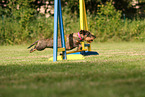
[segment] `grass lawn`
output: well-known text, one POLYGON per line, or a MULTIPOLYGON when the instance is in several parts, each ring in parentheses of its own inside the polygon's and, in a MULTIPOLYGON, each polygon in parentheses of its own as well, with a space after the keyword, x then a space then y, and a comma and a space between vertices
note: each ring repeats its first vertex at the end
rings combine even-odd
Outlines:
POLYGON ((134 42, 122 42, 118 43, 92 43, 92 51, 96 51, 100 54, 96 56, 85 56, 85 60, 64 61, 52 62, 48 62, 48 58, 53 55, 53 49, 47 49, 43 51, 38 51, 31 53, 26 49, 28 45, 3 46, 0 46, 0 97, 145 97, 145 43, 141 42, 136 43, 134 42))

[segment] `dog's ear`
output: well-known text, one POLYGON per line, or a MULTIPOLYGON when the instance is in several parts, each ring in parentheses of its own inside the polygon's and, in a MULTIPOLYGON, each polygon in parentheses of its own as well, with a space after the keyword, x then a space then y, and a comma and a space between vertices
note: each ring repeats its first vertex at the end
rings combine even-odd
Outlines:
POLYGON ((80 30, 80 34, 81 34, 85 35, 87 32, 87 30, 80 30))
POLYGON ((84 30, 80 30, 80 32, 79 30, 80 34, 82 34, 84 30))

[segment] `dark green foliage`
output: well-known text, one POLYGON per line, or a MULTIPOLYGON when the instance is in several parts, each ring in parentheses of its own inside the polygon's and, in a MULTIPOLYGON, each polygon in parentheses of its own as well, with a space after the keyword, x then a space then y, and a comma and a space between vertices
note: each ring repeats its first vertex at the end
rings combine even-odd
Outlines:
POLYGON ((89 29, 98 37, 97 40, 98 41, 106 41, 110 40, 117 41, 124 41, 139 40, 144 41, 145 37, 141 35, 144 33, 145 33, 145 24, 144 19, 139 19, 139 17, 136 21, 136 19, 130 20, 132 19, 121 19, 122 12, 121 11, 117 11, 113 5, 112 6, 111 2, 106 2, 106 4, 98 5, 98 8, 99 6, 98 12, 96 16, 91 16, 93 17, 89 19, 89 29))
MULTIPOLYGON (((0 24, 3 26, 0 26, 0 44, 18 44, 31 42, 37 40, 41 38, 52 38, 53 32, 53 13, 50 14, 50 17, 46 18, 44 14, 42 14, 38 13, 37 8, 40 8, 40 5, 44 5, 43 4, 42 0, 38 5, 38 0, 23 0, 25 1, 17 0, 9 0, 11 1, 4 0, 6 1, 1 3, 6 4, 8 5, 6 7, 2 6, 0 6, 0 13, 1 17, 0 20, 0 24)), ((108 2, 105 1, 107 0, 98 1, 100 0, 86 0, 85 3, 86 3, 87 15, 89 30, 97 36, 97 41, 103 42, 104 41, 112 41, 116 40, 121 41, 132 41, 136 40, 143 41, 145 40, 145 28, 145 23, 143 18, 132 19, 128 19, 126 14, 125 15, 124 20, 122 14, 126 13, 126 12, 122 10, 125 7, 122 7, 123 5, 118 8, 117 4, 122 4, 126 3, 126 6, 132 7, 128 5, 130 5, 130 1, 128 0, 126 1, 122 0, 120 1, 116 4, 112 3, 116 1, 108 2), (120 8, 121 10, 117 10, 120 8)), ((64 30, 65 34, 74 33, 72 32, 77 32, 80 30, 79 25, 79 1, 77 0, 70 0, 68 1, 62 0, 62 8, 63 14, 64 30)), ((49 0, 51 7, 53 4, 53 0, 49 0)), ((46 12, 47 8, 45 8, 46 12)))

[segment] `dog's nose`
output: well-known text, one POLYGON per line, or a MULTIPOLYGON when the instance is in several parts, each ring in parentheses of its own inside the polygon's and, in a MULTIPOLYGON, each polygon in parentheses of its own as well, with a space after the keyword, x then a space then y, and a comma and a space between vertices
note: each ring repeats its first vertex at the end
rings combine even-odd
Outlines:
POLYGON ((95 38, 96 38, 96 36, 92 36, 95 38))

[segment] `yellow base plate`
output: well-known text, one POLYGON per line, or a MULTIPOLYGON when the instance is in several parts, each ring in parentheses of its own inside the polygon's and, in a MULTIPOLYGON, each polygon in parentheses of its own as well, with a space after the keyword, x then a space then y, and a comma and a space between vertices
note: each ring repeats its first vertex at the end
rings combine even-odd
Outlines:
MULTIPOLYGON (((80 54, 74 54, 76 55, 71 54, 73 55, 67 55, 67 60, 78 60, 85 59, 85 57, 84 56, 80 54)), ((62 56, 60 55, 61 56, 57 56, 57 60, 63 60, 62 56)), ((48 61, 53 61, 53 57, 50 57, 48 61)))

